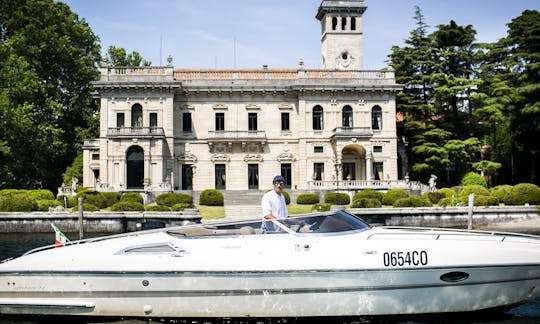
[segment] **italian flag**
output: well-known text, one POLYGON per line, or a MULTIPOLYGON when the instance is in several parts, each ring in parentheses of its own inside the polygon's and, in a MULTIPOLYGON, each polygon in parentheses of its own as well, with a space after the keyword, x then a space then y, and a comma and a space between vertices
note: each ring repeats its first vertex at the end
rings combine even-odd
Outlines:
POLYGON ((64 247, 65 243, 70 240, 60 231, 60 229, 53 224, 51 224, 52 227, 55 232, 55 248, 57 248, 64 247))

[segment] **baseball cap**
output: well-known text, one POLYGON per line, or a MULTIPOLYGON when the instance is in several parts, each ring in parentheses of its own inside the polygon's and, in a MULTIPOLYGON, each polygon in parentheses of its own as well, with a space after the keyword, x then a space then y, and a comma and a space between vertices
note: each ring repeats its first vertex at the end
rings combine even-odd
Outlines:
POLYGON ((285 179, 280 175, 278 175, 273 178, 273 183, 278 182, 285 182, 285 179))

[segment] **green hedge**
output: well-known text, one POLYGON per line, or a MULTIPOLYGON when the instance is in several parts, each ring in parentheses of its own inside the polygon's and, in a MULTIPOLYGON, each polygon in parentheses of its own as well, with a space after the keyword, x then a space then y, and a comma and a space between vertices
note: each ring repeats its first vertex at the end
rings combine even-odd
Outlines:
POLYGON ((318 203, 319 203, 319 195, 316 193, 304 193, 297 196, 297 204, 304 205, 312 205, 318 203))
POLYGON ((499 202, 503 203, 506 205, 511 205, 512 203, 512 186, 510 185, 500 185, 490 189, 491 196, 496 197, 499 201, 499 202))
POLYGON ((416 196, 412 195, 414 196, 410 196, 407 198, 402 198, 397 200, 393 205, 393 207, 430 207, 432 206, 431 202, 427 199, 423 198, 419 196, 416 196))
POLYGON ((522 205, 527 203, 533 205, 540 205, 540 187, 534 184, 530 183, 521 183, 514 186, 511 191, 511 203, 515 205, 522 205))
POLYGON ((290 200, 290 196, 288 192, 282 189, 281 193, 282 193, 285 199, 285 201, 287 205, 290 204, 291 198, 290 200))
POLYGON ((423 194, 422 195, 423 198, 427 199, 433 204, 438 204, 439 201, 444 198, 447 198, 445 194, 444 193, 440 191, 435 191, 437 192, 427 192, 423 194))
POLYGON ((382 203, 383 195, 384 197, 383 193, 379 192, 375 190, 367 189, 368 190, 363 190, 359 191, 354 195, 353 200, 354 201, 361 198, 365 198, 376 199, 380 202, 382 203))
POLYGON ((50 190, 40 189, 38 190, 28 190, 27 192, 29 197, 37 201, 38 200, 53 200, 55 199, 53 194, 50 190))
POLYGON ((147 211, 171 211, 171 208, 165 205, 149 205, 151 206, 146 206, 145 209, 147 211))
POLYGON ((106 203, 106 207, 109 207, 120 201, 120 199, 122 195, 122 193, 118 192, 101 192, 101 194, 105 197, 106 203))
POLYGON ((6 196, 0 196, 0 211, 7 212, 12 212, 19 211, 23 212, 30 211, 34 211, 38 210, 38 204, 36 200, 31 198, 27 196, 19 195, 8 195, 6 196))
POLYGON ((402 189, 390 189, 383 195, 382 202, 383 205, 393 205, 396 200, 409 197, 409 195, 407 191, 402 189))
POLYGON ((39 211, 49 211, 49 208, 55 208, 59 206, 64 206, 59 201, 55 200, 43 199, 39 199, 41 200, 37 200, 38 206, 39 211))
POLYGON ((478 185, 487 188, 487 183, 484 177, 481 175, 475 172, 467 172, 469 173, 465 174, 461 180, 460 184, 464 186, 473 185, 478 185))
POLYGON ((144 211, 145 209, 142 203, 134 201, 121 201, 111 206, 111 211, 144 211))
POLYGON ((377 199, 373 198, 359 198, 354 200, 350 207, 353 208, 381 208, 382 206, 381 202, 377 199))
POLYGON ((213 206, 223 206, 224 204, 224 200, 223 195, 220 190, 212 189, 207 189, 202 192, 200 196, 199 203, 200 205, 213 206))
POLYGON ((191 206, 191 204, 181 203, 180 203, 173 205, 171 208, 172 211, 182 211, 186 208, 192 207, 191 206))
POLYGON ((173 205, 182 203, 191 205, 192 203, 192 198, 191 196, 187 194, 177 193, 163 193, 165 194, 160 194, 156 199, 156 203, 159 205, 163 205, 168 207, 172 207, 173 205))
POLYGON ((78 198, 75 196, 69 196, 59 195, 61 196, 57 196, 56 201, 58 201, 63 207, 72 208, 77 206, 78 204, 78 198), (64 199, 65 197, 65 201, 64 199))
POLYGON ((84 202, 82 203, 86 203, 91 204, 95 206, 99 209, 106 208, 107 206, 107 200, 105 196, 100 192, 92 190, 86 190, 78 192, 78 197, 80 197, 84 198, 84 202))
POLYGON ((120 202, 136 202, 141 204, 141 206, 144 202, 143 198, 139 193, 133 192, 127 192, 129 193, 124 193, 120 198, 120 202))
POLYGON ((330 203, 317 203, 312 206, 311 211, 318 212, 329 211, 331 208, 332 204, 330 203))
POLYGON ((347 205, 350 203, 350 199, 349 195, 345 193, 333 192, 328 192, 330 193, 326 193, 324 199, 325 203, 336 205, 347 205))

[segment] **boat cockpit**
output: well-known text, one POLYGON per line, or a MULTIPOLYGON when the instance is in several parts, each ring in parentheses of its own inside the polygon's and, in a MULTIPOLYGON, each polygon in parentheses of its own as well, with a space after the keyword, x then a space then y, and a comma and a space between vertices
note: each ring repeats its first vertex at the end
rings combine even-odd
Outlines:
POLYGON ((357 216, 351 214, 344 211, 335 211, 323 213, 315 213, 290 217, 282 219, 264 221, 252 221, 228 223, 220 223, 189 226, 173 229, 166 231, 169 235, 185 237, 201 237, 231 235, 244 235, 277 234, 310 235, 314 234, 327 235, 333 235, 354 232, 364 231, 371 228, 366 222, 357 216), (272 231, 262 231, 263 223, 271 223, 272 231))

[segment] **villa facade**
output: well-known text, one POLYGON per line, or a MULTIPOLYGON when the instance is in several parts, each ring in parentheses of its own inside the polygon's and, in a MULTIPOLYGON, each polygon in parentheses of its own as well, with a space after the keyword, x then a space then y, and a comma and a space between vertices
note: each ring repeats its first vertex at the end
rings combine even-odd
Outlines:
POLYGON ((362 70, 362 16, 366 8, 362 0, 322 1, 316 16, 322 27, 322 69, 306 69, 301 61, 296 68, 278 69, 265 67, 253 69, 175 69, 170 56, 166 67, 126 67, 102 66, 100 79, 94 83, 100 106, 100 125, 99 138, 86 140, 84 144, 84 170, 83 185, 88 188, 113 191, 140 190, 154 191, 219 189, 224 190, 262 190, 270 188, 272 179, 277 173, 285 176, 287 189, 296 190, 392 187, 404 186, 402 167, 398 160, 398 140, 396 134, 395 94, 401 90, 391 69, 372 71, 362 70))

